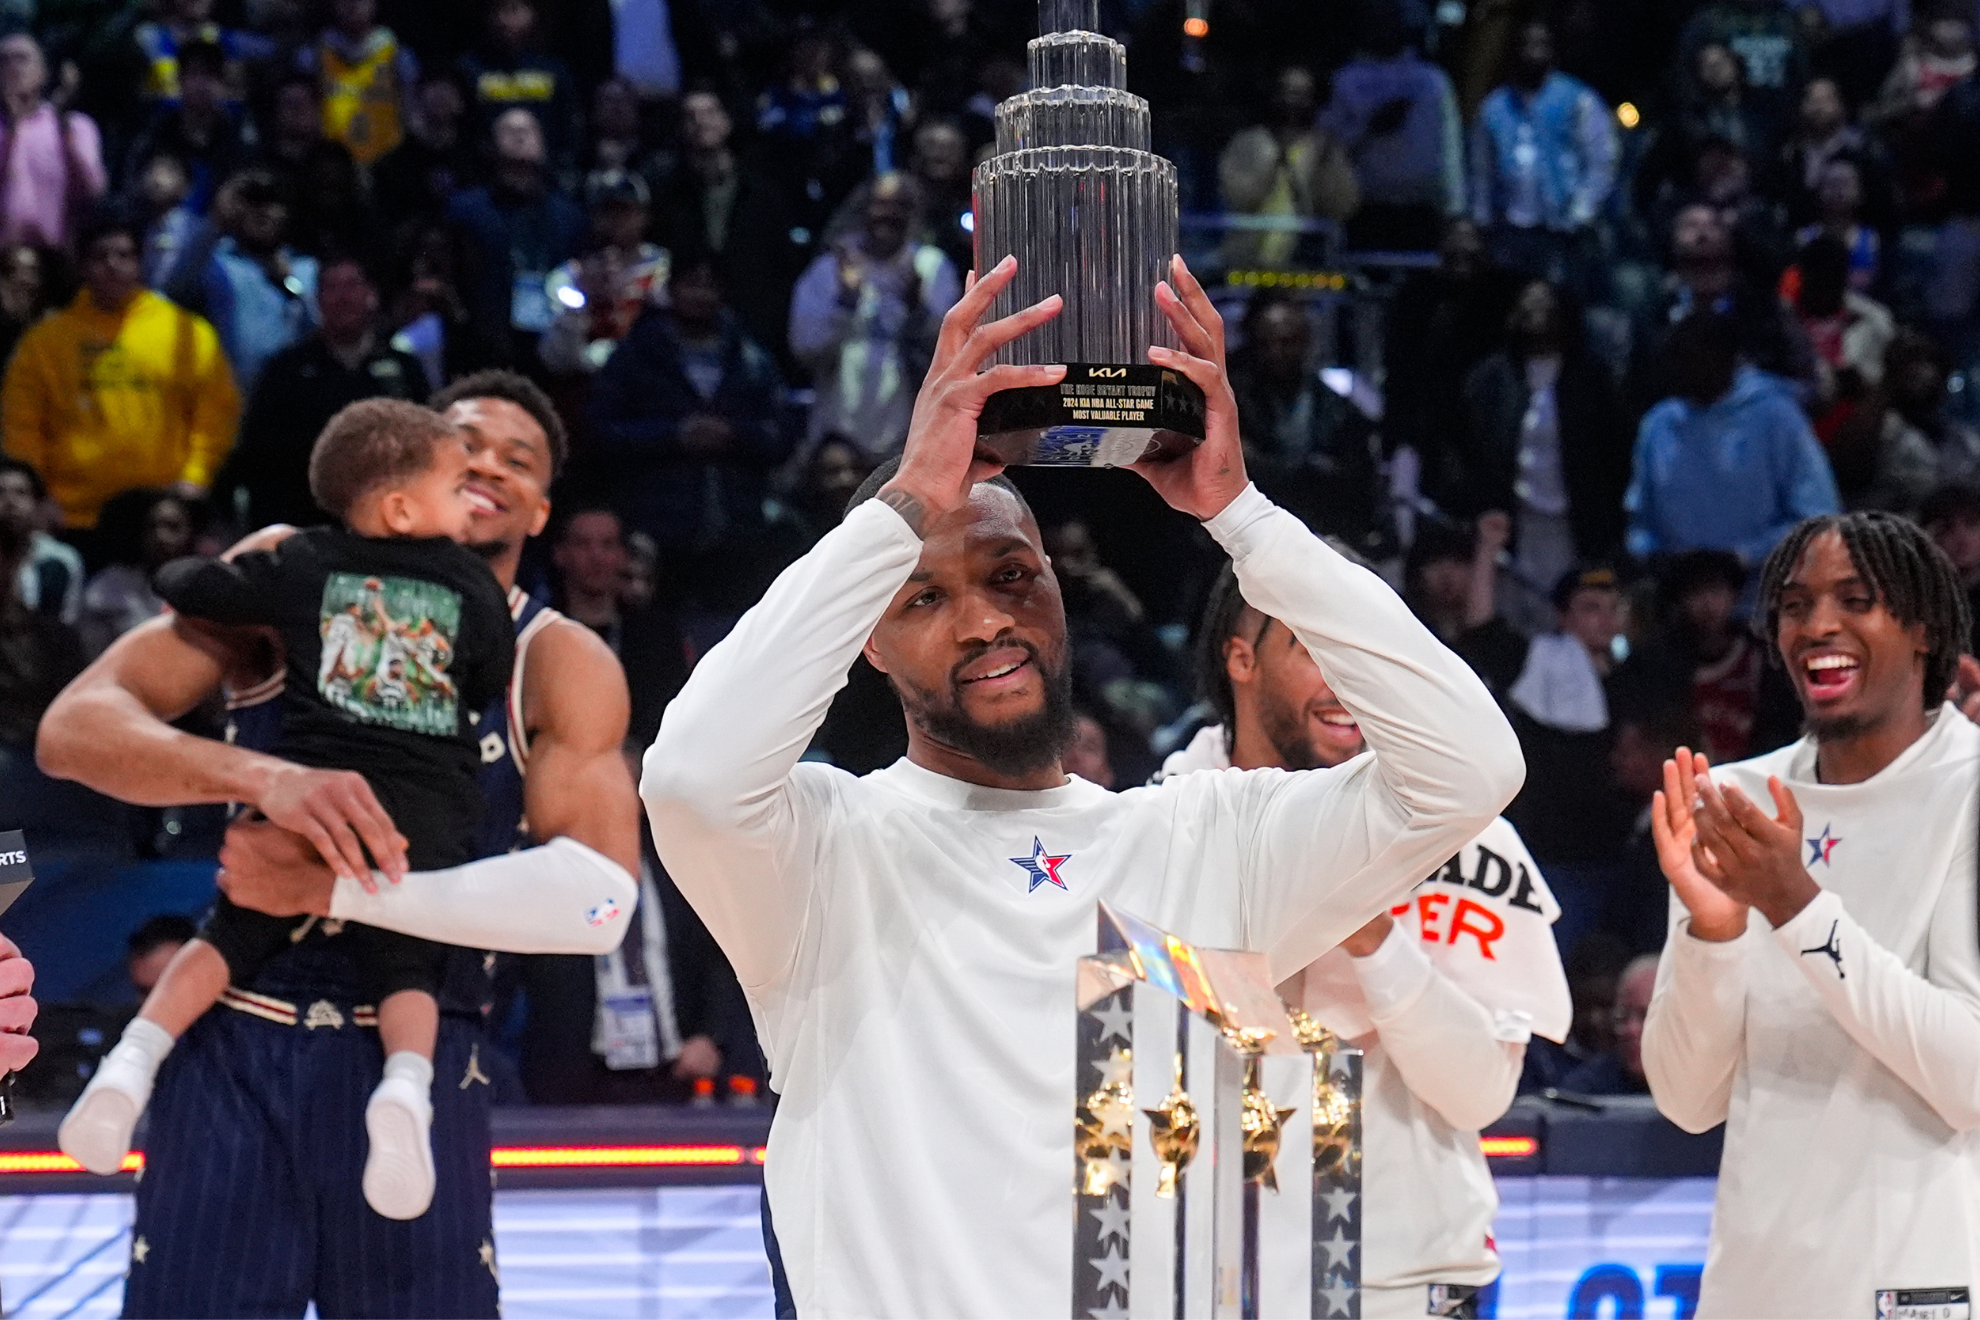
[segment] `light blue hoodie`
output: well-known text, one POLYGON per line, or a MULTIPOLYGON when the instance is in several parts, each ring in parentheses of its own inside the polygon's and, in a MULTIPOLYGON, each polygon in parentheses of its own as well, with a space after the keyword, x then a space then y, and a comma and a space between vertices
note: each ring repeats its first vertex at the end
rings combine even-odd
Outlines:
POLYGON ((1648 411, 1640 425, 1626 507, 1629 517, 1627 548, 1637 557, 1703 548, 1731 550, 1749 565, 1758 564, 1792 527, 1807 517, 1840 512, 1839 498, 1828 461, 1799 407, 1781 382, 1751 366, 1741 366, 1727 395, 1703 409, 1682 398, 1667 398, 1648 411))

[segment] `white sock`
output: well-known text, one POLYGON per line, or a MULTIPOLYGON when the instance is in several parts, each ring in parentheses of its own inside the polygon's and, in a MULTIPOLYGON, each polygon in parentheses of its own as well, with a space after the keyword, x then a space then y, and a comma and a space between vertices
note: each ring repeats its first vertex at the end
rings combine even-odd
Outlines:
POLYGON ((160 1026, 142 1017, 134 1019, 104 1059, 58 1130, 58 1144, 65 1153, 92 1172, 110 1174, 118 1172, 129 1149, 133 1131, 146 1106, 158 1068, 175 1044, 174 1038, 160 1026))
POLYGON ((431 1204, 436 1178, 430 1139, 432 1112, 430 1097, 433 1069, 430 1059, 404 1050, 388 1056, 381 1081, 370 1097, 365 1114, 369 1146, 362 1181, 363 1194, 373 1210, 388 1219, 407 1220, 421 1217, 431 1204))
POLYGON ((401 1078, 415 1085, 424 1093, 430 1092, 434 1075, 434 1069, 431 1060, 420 1054, 412 1051, 398 1051, 387 1056, 384 1062, 383 1078, 401 1078))
POLYGON ((177 1042, 163 1027, 141 1017, 133 1019, 121 1035, 118 1045, 113 1051, 128 1048, 131 1053, 146 1062, 153 1074, 177 1042))

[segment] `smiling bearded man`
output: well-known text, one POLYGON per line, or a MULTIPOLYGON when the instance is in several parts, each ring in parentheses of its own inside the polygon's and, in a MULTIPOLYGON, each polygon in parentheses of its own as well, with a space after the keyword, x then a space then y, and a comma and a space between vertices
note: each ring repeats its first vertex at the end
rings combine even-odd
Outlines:
POLYGON ((1661 865, 1675 892, 1674 923, 1643 1032, 1643 1063, 1660 1110, 1691 1132, 1727 1123, 1711 1239, 1697 1312, 1701 1316, 1970 1316, 1980 1261, 1980 967, 1975 911, 1976 788, 1980 788, 1980 731, 1945 700, 1968 632, 1968 608, 1953 565, 1914 523, 1883 513, 1857 513, 1803 522, 1767 561, 1761 589, 1765 622, 1806 711, 1808 735, 1788 748, 1708 774, 1704 759, 1679 748, 1651 811, 1661 865))
POLYGON ((982 402, 996 389, 1057 383, 1061 366, 982 366, 999 346, 1058 312, 1057 298, 985 326, 977 324, 1016 269, 1006 257, 948 313, 901 460, 702 660, 666 715, 641 782, 661 859, 728 955, 749 997, 780 1100, 769 1140, 766 1188, 799 1316, 1065 1316, 1072 1302, 1073 1106, 1075 1079, 1075 962, 1096 947, 1096 903, 1103 900, 1205 945, 1262 950, 1282 971, 1304 966, 1404 894, 1493 818, 1522 778, 1517 741, 1483 685, 1376 576, 1347 562, 1247 482, 1218 313, 1179 259, 1156 295, 1184 350, 1151 349, 1149 359, 1205 389, 1207 439, 1187 457, 1136 468, 1177 511, 1196 517, 1231 555, 1244 586, 1320 658, 1373 753, 1335 770, 1228 772, 1114 794, 1063 773, 1065 614, 1032 512, 974 451, 982 402), (860 652, 892 679, 908 718, 908 756, 865 778, 799 760, 860 652))

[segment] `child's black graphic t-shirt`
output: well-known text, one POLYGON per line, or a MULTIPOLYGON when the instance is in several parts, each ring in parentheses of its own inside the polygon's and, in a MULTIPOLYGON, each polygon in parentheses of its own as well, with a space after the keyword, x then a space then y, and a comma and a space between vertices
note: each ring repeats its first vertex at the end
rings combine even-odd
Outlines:
POLYGON ((514 633, 506 596, 485 561, 449 539, 372 539, 333 527, 298 532, 269 551, 244 553, 231 562, 188 558, 166 565, 156 577, 158 594, 181 614, 225 625, 273 627, 287 655, 281 733, 274 755, 312 767, 354 770, 364 775, 409 843, 409 864, 418 871, 456 865, 473 858, 472 836, 481 807, 475 781, 481 757, 474 730, 482 710, 505 696, 514 657, 514 633))

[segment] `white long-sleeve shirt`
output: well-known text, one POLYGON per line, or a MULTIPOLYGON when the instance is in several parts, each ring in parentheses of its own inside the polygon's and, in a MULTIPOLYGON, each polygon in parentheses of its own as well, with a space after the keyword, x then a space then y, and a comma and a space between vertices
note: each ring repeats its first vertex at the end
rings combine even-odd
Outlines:
MULTIPOLYGON (((1533 1033, 1562 1041, 1572 1022, 1571 998, 1551 927, 1560 909, 1513 825, 1499 818, 1420 883, 1415 893, 1390 910, 1396 924, 1377 951, 1357 959, 1338 947, 1279 985, 1281 994, 1364 1051, 1362 1312, 1365 1316, 1424 1315, 1429 1284, 1485 1285, 1497 1277, 1501 1264, 1488 1239, 1499 1202, 1478 1133, 1505 1113, 1515 1094, 1528 1041, 1533 1033)), ((1211 726, 1164 762, 1163 777, 1229 767, 1223 728, 1211 726)), ((1308 1251, 1309 1243, 1268 1244, 1273 1254, 1308 1251)))
POLYGON ((809 1317, 1064 1315, 1070 1297, 1076 959, 1094 950, 1099 899, 1205 945, 1265 950, 1283 972, 1305 965, 1393 901, 1494 816, 1521 781, 1518 745, 1480 681, 1420 625, 1387 586, 1332 551, 1251 487, 1207 527, 1231 554, 1247 597, 1287 622, 1318 658, 1376 750, 1335 771, 1194 776, 1117 796, 1078 779, 1045 791, 999 791, 944 777, 905 760, 862 779, 799 758, 860 648, 920 558, 920 540, 892 508, 865 503, 788 571, 693 672, 646 757, 642 788, 663 862, 729 956, 748 995, 781 1100, 771 1133, 765 1180, 799 1313, 809 1317))
POLYGON ((1980 783, 1980 730, 1946 707, 1926 734, 1881 772, 1859 785, 1818 784, 1812 739, 1714 773, 1772 812, 1765 779, 1779 774, 1804 814, 1805 864, 1824 892, 1777 931, 1754 912, 1742 937, 1720 944, 1695 939, 1679 906, 1644 1030, 1643 1063, 1660 1110, 1688 1131, 1728 1123, 1699 1310, 1701 1316, 1881 1315, 1879 1293, 1980 1287, 1980 945, 1976 945, 1975 802, 1980 783))

